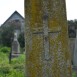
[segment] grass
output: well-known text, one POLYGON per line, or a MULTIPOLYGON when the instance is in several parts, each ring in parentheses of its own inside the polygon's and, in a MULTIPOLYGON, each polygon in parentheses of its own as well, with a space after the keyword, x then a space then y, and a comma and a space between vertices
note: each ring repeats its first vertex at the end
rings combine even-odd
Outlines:
POLYGON ((23 54, 22 53, 19 57, 15 58, 12 59, 11 64, 9 64, 9 60, 8 55, 7 53, 0 52, 0 77, 24 77, 24 67, 25 63, 24 65, 25 61, 25 55, 23 54))
POLYGON ((76 77, 76 72, 73 72, 72 75, 72 77, 76 77))

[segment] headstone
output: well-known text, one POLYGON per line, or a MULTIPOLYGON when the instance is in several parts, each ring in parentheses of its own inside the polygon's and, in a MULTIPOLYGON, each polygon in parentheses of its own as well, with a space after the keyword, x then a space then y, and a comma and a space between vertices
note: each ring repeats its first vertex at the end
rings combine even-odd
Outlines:
POLYGON ((69 48, 68 43, 68 34, 67 30, 69 29, 67 29, 68 25, 67 27, 66 13, 65 4, 65 0, 25 0, 25 29, 26 45, 26 77, 71 77, 71 60, 69 48))
POLYGON ((73 66, 74 55, 75 43, 75 39, 77 38, 69 38, 69 42, 71 54, 71 60, 73 66))
POLYGON ((74 54, 73 63, 74 67, 76 67, 77 69, 77 29, 76 32, 76 36, 75 43, 74 54))
POLYGON ((17 39, 17 33, 14 33, 14 38, 12 44, 12 48, 11 55, 12 57, 16 57, 19 56, 20 52, 20 45, 17 39))

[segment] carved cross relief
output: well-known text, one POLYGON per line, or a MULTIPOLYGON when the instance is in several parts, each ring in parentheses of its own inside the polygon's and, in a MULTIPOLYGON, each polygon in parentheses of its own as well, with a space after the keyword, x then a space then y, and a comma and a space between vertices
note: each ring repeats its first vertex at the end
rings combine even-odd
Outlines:
POLYGON ((46 0, 43 0, 43 13, 44 11, 43 16, 43 32, 38 31, 37 33, 37 31, 33 33, 36 34, 43 34, 43 39, 44 43, 43 41, 44 49, 44 59, 48 61, 51 60, 50 53, 50 49, 49 46, 50 48, 49 41, 49 35, 52 34, 56 33, 57 35, 62 31, 58 30, 57 30, 53 32, 54 31, 49 31, 48 24, 49 15, 48 17, 49 13, 48 15, 48 8, 47 7, 48 5, 46 0))

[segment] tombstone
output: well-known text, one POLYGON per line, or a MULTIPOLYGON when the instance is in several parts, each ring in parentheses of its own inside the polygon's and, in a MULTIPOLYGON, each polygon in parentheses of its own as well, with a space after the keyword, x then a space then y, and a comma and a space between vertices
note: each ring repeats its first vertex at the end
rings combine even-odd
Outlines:
POLYGON ((26 41, 25 39, 26 45, 26 77, 71 77, 71 59, 68 42, 68 31, 67 33, 68 29, 66 16, 65 1, 66 0, 25 0, 25 25, 26 23, 25 28, 25 35, 26 41))
POLYGON ((12 44, 12 48, 11 55, 12 57, 16 57, 19 56, 20 52, 20 45, 17 39, 17 33, 14 33, 14 38, 12 44))
POLYGON ((74 67, 76 67, 77 69, 77 31, 76 29, 76 34, 75 45, 74 52, 73 63, 74 67))
POLYGON ((71 38, 73 37, 69 38, 69 42, 71 54, 71 60, 73 66, 74 55, 75 43, 75 38, 71 38))

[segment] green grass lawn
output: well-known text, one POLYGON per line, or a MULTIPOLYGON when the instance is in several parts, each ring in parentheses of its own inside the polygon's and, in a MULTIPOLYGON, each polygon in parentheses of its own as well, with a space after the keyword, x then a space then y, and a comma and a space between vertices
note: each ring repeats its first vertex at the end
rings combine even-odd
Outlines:
POLYGON ((23 54, 22 53, 19 57, 15 58, 12 59, 11 64, 9 64, 9 60, 8 55, 7 53, 0 52, 0 77, 24 77, 25 72, 24 74, 25 69, 24 71, 25 59, 25 55, 23 54))

